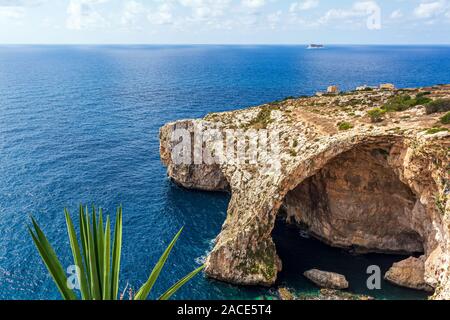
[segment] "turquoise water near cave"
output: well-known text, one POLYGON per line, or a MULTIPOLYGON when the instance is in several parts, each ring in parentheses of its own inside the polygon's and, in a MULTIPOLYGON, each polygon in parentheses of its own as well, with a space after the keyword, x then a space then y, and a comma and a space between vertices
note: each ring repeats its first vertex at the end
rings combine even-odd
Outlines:
MULTIPOLYGON (((121 289, 128 284, 135 289, 141 285, 166 246, 182 225, 186 228, 155 288, 154 297, 201 263, 221 229, 229 199, 228 195, 187 191, 174 186, 168 179, 159 158, 158 130, 164 123, 178 119, 201 117, 211 112, 231 110, 281 99, 285 97, 310 94, 337 83, 344 91, 363 84, 376 85, 382 82, 393 82, 399 87, 423 86, 450 82, 450 46, 330 46, 323 50, 306 50, 305 46, 0 46, 0 299, 59 299, 59 295, 32 244, 26 229, 28 214, 33 214, 46 232, 66 266, 71 265, 63 212, 64 206, 75 212, 79 203, 96 203, 112 214, 119 203, 124 205, 124 238, 121 289)), ((385 267, 398 258, 374 256, 355 257, 300 238, 295 231, 285 233, 286 239, 278 241, 282 255, 286 247, 285 269, 279 280, 300 291, 315 290, 301 278, 302 269, 308 264, 329 269, 337 268, 350 277, 354 277, 352 291, 363 291, 361 270, 368 263, 378 262, 385 267)), ((177 294, 178 299, 253 299, 273 292, 262 288, 241 288, 198 277, 177 294)), ((385 286, 377 295, 381 298, 424 298, 408 290, 385 286)))
POLYGON ((278 284, 292 289, 297 294, 315 295, 319 292, 316 286, 303 276, 304 272, 311 269, 316 269, 344 274, 350 285, 349 292, 373 297, 377 299, 419 300, 428 298, 426 293, 420 291, 401 288, 393 285, 383 279, 384 275, 393 264, 407 258, 401 255, 367 254, 361 255, 352 253, 347 250, 331 247, 311 237, 294 225, 287 225, 283 220, 278 220, 273 235, 277 247, 277 251, 283 263, 283 270, 279 276, 278 284), (381 270, 381 290, 368 290, 367 281, 371 274, 367 274, 367 267, 377 265, 381 270))

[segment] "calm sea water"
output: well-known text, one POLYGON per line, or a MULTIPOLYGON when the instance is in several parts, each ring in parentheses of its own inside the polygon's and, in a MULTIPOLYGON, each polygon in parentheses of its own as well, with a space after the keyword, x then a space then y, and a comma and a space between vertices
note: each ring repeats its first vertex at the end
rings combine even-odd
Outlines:
MULTIPOLYGON (((311 94, 331 84, 338 84, 345 90, 364 84, 375 85, 381 82, 392 82, 401 87, 429 85, 450 82, 450 47, 332 47, 316 51, 294 46, 15 46, 1 46, 0 51, 0 299, 55 299, 59 296, 37 254, 26 230, 29 215, 33 214, 46 232, 66 265, 71 263, 62 209, 66 206, 75 213, 79 203, 96 203, 112 214, 118 204, 124 205, 124 240, 121 288, 128 284, 137 289, 146 278, 157 259, 173 236, 183 226, 187 226, 156 287, 157 294, 197 266, 208 251, 224 220, 229 199, 228 195, 187 191, 170 184, 159 159, 158 129, 166 122, 183 118, 200 117, 210 112, 235 109, 296 95, 311 94)), ((354 292, 371 294, 381 298, 424 298, 423 294, 383 284, 383 291, 368 293, 365 284, 367 266, 374 263, 386 268, 403 257, 367 256, 353 256, 299 236, 298 231, 280 226, 274 234, 286 267, 279 280, 301 292, 317 291, 300 276, 306 268, 317 266, 333 271, 340 271, 348 276, 354 292)), ((270 293, 267 289, 235 287, 198 277, 178 294, 176 298, 199 299, 252 299, 270 293)))

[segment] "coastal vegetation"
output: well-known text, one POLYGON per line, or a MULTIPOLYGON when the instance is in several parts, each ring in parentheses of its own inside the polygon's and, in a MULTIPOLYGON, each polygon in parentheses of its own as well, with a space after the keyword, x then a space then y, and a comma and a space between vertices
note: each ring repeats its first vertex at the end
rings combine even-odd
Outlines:
MULTIPOLYGON (((79 213, 79 226, 80 242, 78 241, 76 231, 71 217, 67 209, 65 209, 66 224, 77 278, 82 300, 114 300, 123 299, 119 295, 120 268, 122 241, 122 207, 118 207, 117 211, 113 235, 111 236, 111 224, 110 217, 106 216, 106 223, 104 224, 102 208, 97 217, 96 208, 92 206, 92 215, 87 207, 80 206, 79 213)), ((29 232, 38 251, 61 295, 64 300, 75 300, 79 298, 73 289, 68 286, 69 280, 62 265, 49 241, 33 217, 31 218, 33 225, 28 227, 29 232)), ((181 229, 169 245, 153 269, 146 283, 134 294, 130 293, 130 299, 139 300, 146 300, 151 292, 174 246, 181 234, 183 229, 181 229)), ((204 269, 203 265, 179 281, 159 297, 159 300, 168 300, 186 283, 204 269)))
POLYGON ((345 122, 340 122, 338 125, 339 130, 341 131, 345 131, 353 128, 353 125, 348 122, 347 122, 343 121, 345 122))
POLYGON ((448 132, 449 130, 449 129, 438 126, 431 128, 426 130, 426 133, 430 135, 435 134, 441 132, 448 132))
MULTIPOLYGON (((292 96, 288 96, 282 99, 273 101, 268 104, 271 106, 276 106, 283 103, 284 102, 291 100, 294 100, 298 98, 293 96, 292 96)), ((304 95, 303 97, 305 97, 304 95)))
MULTIPOLYGON (((419 105, 425 106, 427 114, 431 114, 450 111, 450 99, 439 99, 434 101, 427 97, 430 93, 428 92, 424 92, 417 94, 414 99, 409 95, 401 95, 393 97, 386 103, 382 107, 369 110, 367 113, 373 123, 383 122, 384 116, 387 112, 402 112, 419 105)), ((448 124, 450 121, 450 117, 447 113, 440 121, 444 124, 448 124)))
POLYGON ((246 126, 247 128, 262 129, 267 129, 268 125, 273 122, 271 115, 273 110, 277 110, 279 109, 278 104, 270 104, 269 107, 262 108, 258 113, 256 117, 250 121, 250 123, 246 126))
POLYGON ((405 111, 413 107, 420 105, 425 105, 431 103, 432 101, 431 99, 419 94, 414 99, 409 95, 402 95, 396 96, 390 99, 382 108, 387 112, 398 112, 405 111))
POLYGON ((368 114, 371 119, 372 122, 375 123, 382 122, 384 119, 384 115, 386 112, 386 110, 381 108, 375 108, 368 111, 368 114))
POLYGON ((441 123, 444 124, 450 124, 450 112, 449 112, 441 118, 441 123))
POLYGON ((450 99, 438 99, 426 105, 426 108, 427 114, 430 114, 442 112, 449 112, 450 110, 450 99))

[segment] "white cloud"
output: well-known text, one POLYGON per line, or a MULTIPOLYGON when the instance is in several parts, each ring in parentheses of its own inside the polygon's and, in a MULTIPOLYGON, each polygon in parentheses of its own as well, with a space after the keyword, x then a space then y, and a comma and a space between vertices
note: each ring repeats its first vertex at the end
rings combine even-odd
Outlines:
POLYGON ((162 25, 173 24, 174 22, 174 17, 172 12, 173 8, 173 6, 169 3, 163 3, 157 7, 155 11, 150 12, 147 16, 148 21, 152 24, 158 25, 162 25))
POLYGON ((40 5, 47 1, 45 0, 0 0, 0 22, 20 22, 25 17, 26 13, 26 8, 39 6, 40 5))
POLYGON ((29 7, 38 6, 48 1, 46 0, 0 0, 0 7, 29 7))
POLYGON ((391 19, 399 19, 403 17, 403 14, 401 10, 396 10, 392 12, 390 16, 391 19))
POLYGON ((283 11, 279 10, 276 12, 272 13, 267 16, 267 20, 269 25, 271 29, 275 29, 279 22, 280 22, 282 14, 282 12, 283 11))
POLYGON ((375 20, 380 20, 381 18, 380 8, 376 1, 362 1, 354 3, 350 9, 332 9, 328 11, 318 20, 318 24, 327 24, 333 22, 338 22, 338 21, 353 25, 359 24, 363 21, 362 18, 370 19, 365 21, 369 29, 381 29, 381 22, 375 20))
POLYGON ((181 5, 186 8, 190 9, 190 13, 181 18, 184 18, 179 20, 179 24, 186 23, 196 23, 200 22, 210 27, 212 26, 218 28, 230 28, 231 24, 231 21, 226 15, 231 6, 232 0, 178 0, 181 5))
POLYGON ((365 11, 367 15, 368 14, 372 12, 380 8, 376 1, 360 1, 362 2, 358 2, 354 3, 353 8, 353 10, 363 12, 365 11))
POLYGON ((0 6, 0 21, 20 20, 21 19, 25 16, 25 13, 24 8, 20 7, 14 7, 0 6))
POLYGON ((255 9, 263 7, 265 4, 265 0, 242 0, 242 4, 243 6, 248 8, 255 9))
MULTIPOLYGON (((294 32, 300 28, 314 28, 320 32, 333 32, 337 29, 360 29, 382 16, 376 14, 380 1, 370 0, 352 0, 348 2, 311 0, 147 0, 63 0, 0 0, 0 21, 7 21, 2 24, 8 26, 22 21, 31 28, 38 25, 38 18, 46 25, 54 24, 61 28, 61 12, 57 12, 58 7, 67 8, 66 27, 73 30, 91 29, 107 27, 112 34, 117 31, 122 35, 123 31, 144 30, 162 34, 177 31, 184 32, 187 38, 194 35, 215 37, 213 29, 226 29, 235 31, 223 34, 232 38, 241 31, 247 31, 246 35, 255 34, 269 28, 294 32), (36 19, 32 19, 36 11, 36 19)), ((433 23, 442 25, 450 23, 450 0, 417 0, 413 1, 396 0, 393 9, 384 13, 389 26, 407 25, 411 29, 433 23)), ((372 29, 380 29, 382 24, 372 23, 372 29)), ((134 32, 133 36, 145 37, 134 32)))
POLYGON ((106 25, 106 21, 101 14, 97 11, 96 6, 100 4, 108 2, 110 0, 70 0, 69 4, 67 8, 68 17, 66 21, 66 28, 74 30, 79 30, 98 27, 106 25))
POLYGON ((125 2, 122 16, 121 21, 122 24, 128 26, 134 26, 138 24, 138 23, 146 13, 146 9, 142 3, 132 0, 125 2))
POLYGON ((319 6, 319 0, 303 0, 305 1, 301 1, 293 3, 290 6, 289 11, 292 13, 299 11, 304 11, 309 10, 315 8, 319 6))
POLYGON ((420 3, 418 7, 416 7, 414 11, 414 15, 418 18, 425 19, 432 18, 445 12, 445 10, 447 6, 447 4, 445 0, 439 0, 441 1, 427 2, 420 3))

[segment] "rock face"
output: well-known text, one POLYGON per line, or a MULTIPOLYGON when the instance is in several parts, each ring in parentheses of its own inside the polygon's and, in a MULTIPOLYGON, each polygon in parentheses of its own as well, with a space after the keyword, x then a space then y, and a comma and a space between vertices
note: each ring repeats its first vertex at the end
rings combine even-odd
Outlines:
POLYGON ((321 288, 328 289, 343 290, 349 288, 349 284, 345 277, 345 276, 335 273, 322 271, 315 269, 304 272, 304 276, 311 281, 321 288))
POLYGON ((314 300, 321 301, 363 301, 376 300, 372 297, 363 295, 359 295, 337 290, 327 289, 321 289, 318 296, 310 296, 312 295, 305 296, 301 296, 296 300, 312 301, 316 301, 314 300))
MULTIPOLYGON (((442 125, 440 132, 427 131, 438 123, 443 113, 428 115, 417 108, 402 112, 386 113, 382 122, 372 123, 368 111, 381 106, 394 96, 408 94, 413 97, 420 93, 431 92, 427 97, 434 99, 450 98, 450 85, 418 89, 362 91, 329 96, 290 99, 257 107, 225 113, 212 114, 200 120, 185 120, 168 124, 161 129, 161 156, 171 178, 177 183, 188 188, 213 191, 229 191, 232 195, 226 220, 206 263, 206 272, 208 276, 231 283, 249 285, 273 285, 282 266, 271 235, 278 215, 283 214, 289 221, 303 223, 314 236, 332 246, 356 249, 365 252, 379 252, 424 253, 424 281, 435 290, 435 299, 450 299, 450 200, 449 166, 450 126, 442 125), (270 144, 270 150, 255 157, 251 155, 253 137, 265 130, 279 139, 270 144), (250 142, 245 146, 239 144, 224 156, 217 152, 219 146, 236 139, 223 136, 230 131, 237 132, 250 142), (194 159, 199 155, 194 145, 205 147, 208 161, 193 163, 178 161, 179 155, 194 159), (200 140, 181 151, 178 142, 204 134, 200 140), (245 160, 230 159, 228 155, 245 154, 245 160), (345 122, 351 125, 345 127, 337 125, 345 122), (178 129, 184 130, 184 135, 177 134, 178 129)), ((268 139, 260 135, 255 145, 263 145, 268 139)))
POLYGON ((425 268, 423 258, 416 258, 412 257, 410 258, 394 264, 386 274, 385 279, 390 282, 399 286, 420 290, 431 292, 435 291, 432 287, 425 282, 425 268))
POLYGON ((304 182, 288 193, 284 201, 283 208, 289 220, 309 226, 310 232, 315 236, 334 246, 346 248, 353 247, 359 251, 404 253, 413 252, 423 252, 423 241, 417 229, 410 222, 413 211, 416 216, 423 221, 429 220, 419 203, 416 208, 417 199, 412 190, 399 180, 393 168, 389 166, 387 151, 379 144, 367 144, 353 149, 338 156, 321 169, 318 173, 304 182))
POLYGON ((220 168, 218 164, 209 165, 201 163, 197 164, 185 164, 183 163, 174 165, 172 161, 172 152, 177 141, 171 141, 171 133, 176 130, 182 130, 193 131, 196 124, 195 121, 182 121, 164 127, 161 129, 160 136, 161 144, 160 153, 162 161, 168 168, 168 175, 175 183, 185 188, 206 191, 229 191, 229 184, 220 168))
POLYGON ((289 291, 289 289, 283 287, 278 289, 278 295, 280 299, 281 300, 286 301, 290 301, 295 300, 295 296, 289 291))

